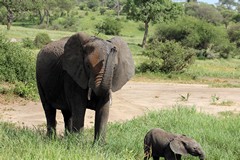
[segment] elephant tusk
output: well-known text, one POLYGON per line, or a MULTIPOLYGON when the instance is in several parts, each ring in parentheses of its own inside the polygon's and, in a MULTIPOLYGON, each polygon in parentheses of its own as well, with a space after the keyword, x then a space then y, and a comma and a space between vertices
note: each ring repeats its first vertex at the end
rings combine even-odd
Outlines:
POLYGON ((90 87, 88 90, 88 100, 91 100, 91 96, 92 90, 90 87))
POLYGON ((111 107, 112 103, 112 94, 110 94, 110 100, 109 98, 110 105, 111 107))

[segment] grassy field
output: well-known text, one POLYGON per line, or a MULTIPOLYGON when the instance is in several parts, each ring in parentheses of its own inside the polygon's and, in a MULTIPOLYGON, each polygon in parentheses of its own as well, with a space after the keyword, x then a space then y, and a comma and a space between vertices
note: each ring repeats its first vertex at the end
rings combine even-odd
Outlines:
MULTIPOLYGON (((185 73, 181 74, 171 74, 153 73, 155 74, 149 73, 138 73, 134 79, 138 81, 140 80, 149 81, 171 81, 185 83, 208 83, 216 86, 223 87, 239 87, 240 71, 240 59, 215 59, 213 60, 196 60, 194 64, 187 69, 185 73)), ((0 25, 0 29, 9 39, 14 38, 20 40, 27 37, 34 38, 37 33, 41 32, 48 33, 51 39, 54 40, 60 39, 60 38, 74 34, 74 32, 59 31, 38 29, 19 27, 21 26, 13 26, 10 31, 6 31, 6 26, 0 25)), ((136 35, 134 36, 124 36, 127 32, 123 34, 122 38, 128 43, 133 55, 136 67, 140 65, 143 61, 148 58, 142 55, 143 49, 137 45, 142 42, 141 41, 142 36, 140 32, 135 31, 136 35)), ((105 39, 110 39, 112 36, 99 35, 105 39)), ((134 23, 136 28, 138 24, 131 22, 133 21, 129 21, 125 23, 134 23)), ((93 28, 90 30, 85 31, 90 33, 93 28)), ((37 53, 39 50, 34 51, 37 53)))
MULTIPOLYGON (((103 146, 96 145, 92 147, 93 137, 93 129, 86 129, 83 135, 77 134, 64 137, 59 137, 55 139, 51 139, 47 138, 42 130, 33 130, 25 128, 24 129, 18 128, 11 124, 4 123, 0 123, 0 159, 52 159, 93 159, 100 160, 107 159, 111 160, 138 159, 143 159, 143 139, 148 130, 152 128, 162 128, 168 131, 187 135, 197 140, 202 146, 206 154, 207 160, 238 160, 240 153, 240 144, 238 143, 240 140, 239 134, 240 130, 240 116, 232 115, 226 113, 219 117, 215 117, 201 113, 196 112, 195 108, 188 108, 181 106, 175 106, 174 110, 164 110, 156 112, 152 112, 145 115, 124 123, 114 123, 109 125, 107 135, 107 144, 103 146)), ((191 156, 187 156, 182 159, 193 159, 191 156)))

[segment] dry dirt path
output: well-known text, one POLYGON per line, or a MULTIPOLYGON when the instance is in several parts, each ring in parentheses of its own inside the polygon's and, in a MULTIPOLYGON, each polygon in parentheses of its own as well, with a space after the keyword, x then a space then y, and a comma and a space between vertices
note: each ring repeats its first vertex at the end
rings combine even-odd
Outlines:
MULTIPOLYGON (((129 82, 119 91, 112 94, 113 102, 110 111, 109 122, 120 121, 125 121, 141 115, 151 110, 153 110, 165 108, 169 108, 177 104, 181 104, 191 106, 196 106, 197 110, 203 112, 211 114, 216 114, 220 112, 229 111, 233 112, 240 113, 240 88, 211 88, 206 85, 194 84, 184 84, 162 83, 133 82, 129 82), (218 103, 226 102, 226 104, 230 104, 230 106, 216 105, 212 105, 213 99, 219 97, 218 103), (187 101, 183 101, 183 99, 181 99, 181 95, 187 98, 187 94, 190 95, 187 101)), ((24 105, 20 105, 16 103, 5 105, 0 103, 0 120, 13 122, 18 124, 30 127, 37 127, 42 126, 45 122, 45 118, 43 110, 40 102, 28 102, 24 105)), ((93 127, 94 117, 94 112, 90 110, 87 110, 85 121, 85 126, 89 127, 93 127)), ((57 114, 57 119, 58 123, 57 127, 58 131, 63 131, 63 120, 62 116, 59 111, 57 114)))

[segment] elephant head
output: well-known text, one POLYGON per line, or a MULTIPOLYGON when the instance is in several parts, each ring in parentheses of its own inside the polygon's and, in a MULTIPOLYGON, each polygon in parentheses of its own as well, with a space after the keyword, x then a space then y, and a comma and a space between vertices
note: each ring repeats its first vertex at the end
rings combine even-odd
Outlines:
POLYGON ((203 151, 199 143, 198 143, 193 139, 185 136, 185 135, 181 135, 176 137, 170 142, 170 147, 172 151, 176 154, 184 155, 189 154, 193 155, 194 156, 199 156, 199 158, 200 160, 204 160, 205 158, 204 152, 203 151))
POLYGON ((64 48, 64 53, 61 58, 63 68, 73 79, 81 88, 86 89, 92 90, 97 95, 102 95, 107 91, 112 90, 113 92, 119 90, 134 74, 134 64, 132 56, 130 51, 126 43, 118 37, 113 38, 107 41, 101 39, 93 36, 89 36, 84 33, 77 33, 69 38, 64 48))

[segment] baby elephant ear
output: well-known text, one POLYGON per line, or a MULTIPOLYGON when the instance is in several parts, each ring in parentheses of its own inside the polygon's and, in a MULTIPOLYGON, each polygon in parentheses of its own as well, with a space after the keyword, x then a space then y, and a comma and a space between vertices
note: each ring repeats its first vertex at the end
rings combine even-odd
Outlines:
POLYGON ((135 71, 134 63, 131 52, 126 42, 125 42, 119 37, 115 37, 109 40, 109 41, 115 45, 116 46, 117 56, 118 62, 114 71, 114 73, 112 83, 112 90, 113 92, 117 91, 122 88, 123 85, 134 75, 135 71))
POLYGON ((81 88, 86 89, 88 84, 88 78, 85 71, 84 66, 84 58, 83 60, 84 55, 84 51, 83 46, 89 41, 90 37, 84 33, 80 32, 80 33, 75 34, 70 37, 65 45, 64 49, 64 53, 61 58, 63 68, 72 78, 81 88))
POLYGON ((178 138, 176 138, 170 142, 170 147, 172 151, 176 154, 184 155, 188 154, 188 153, 185 147, 184 146, 183 142, 178 138))

